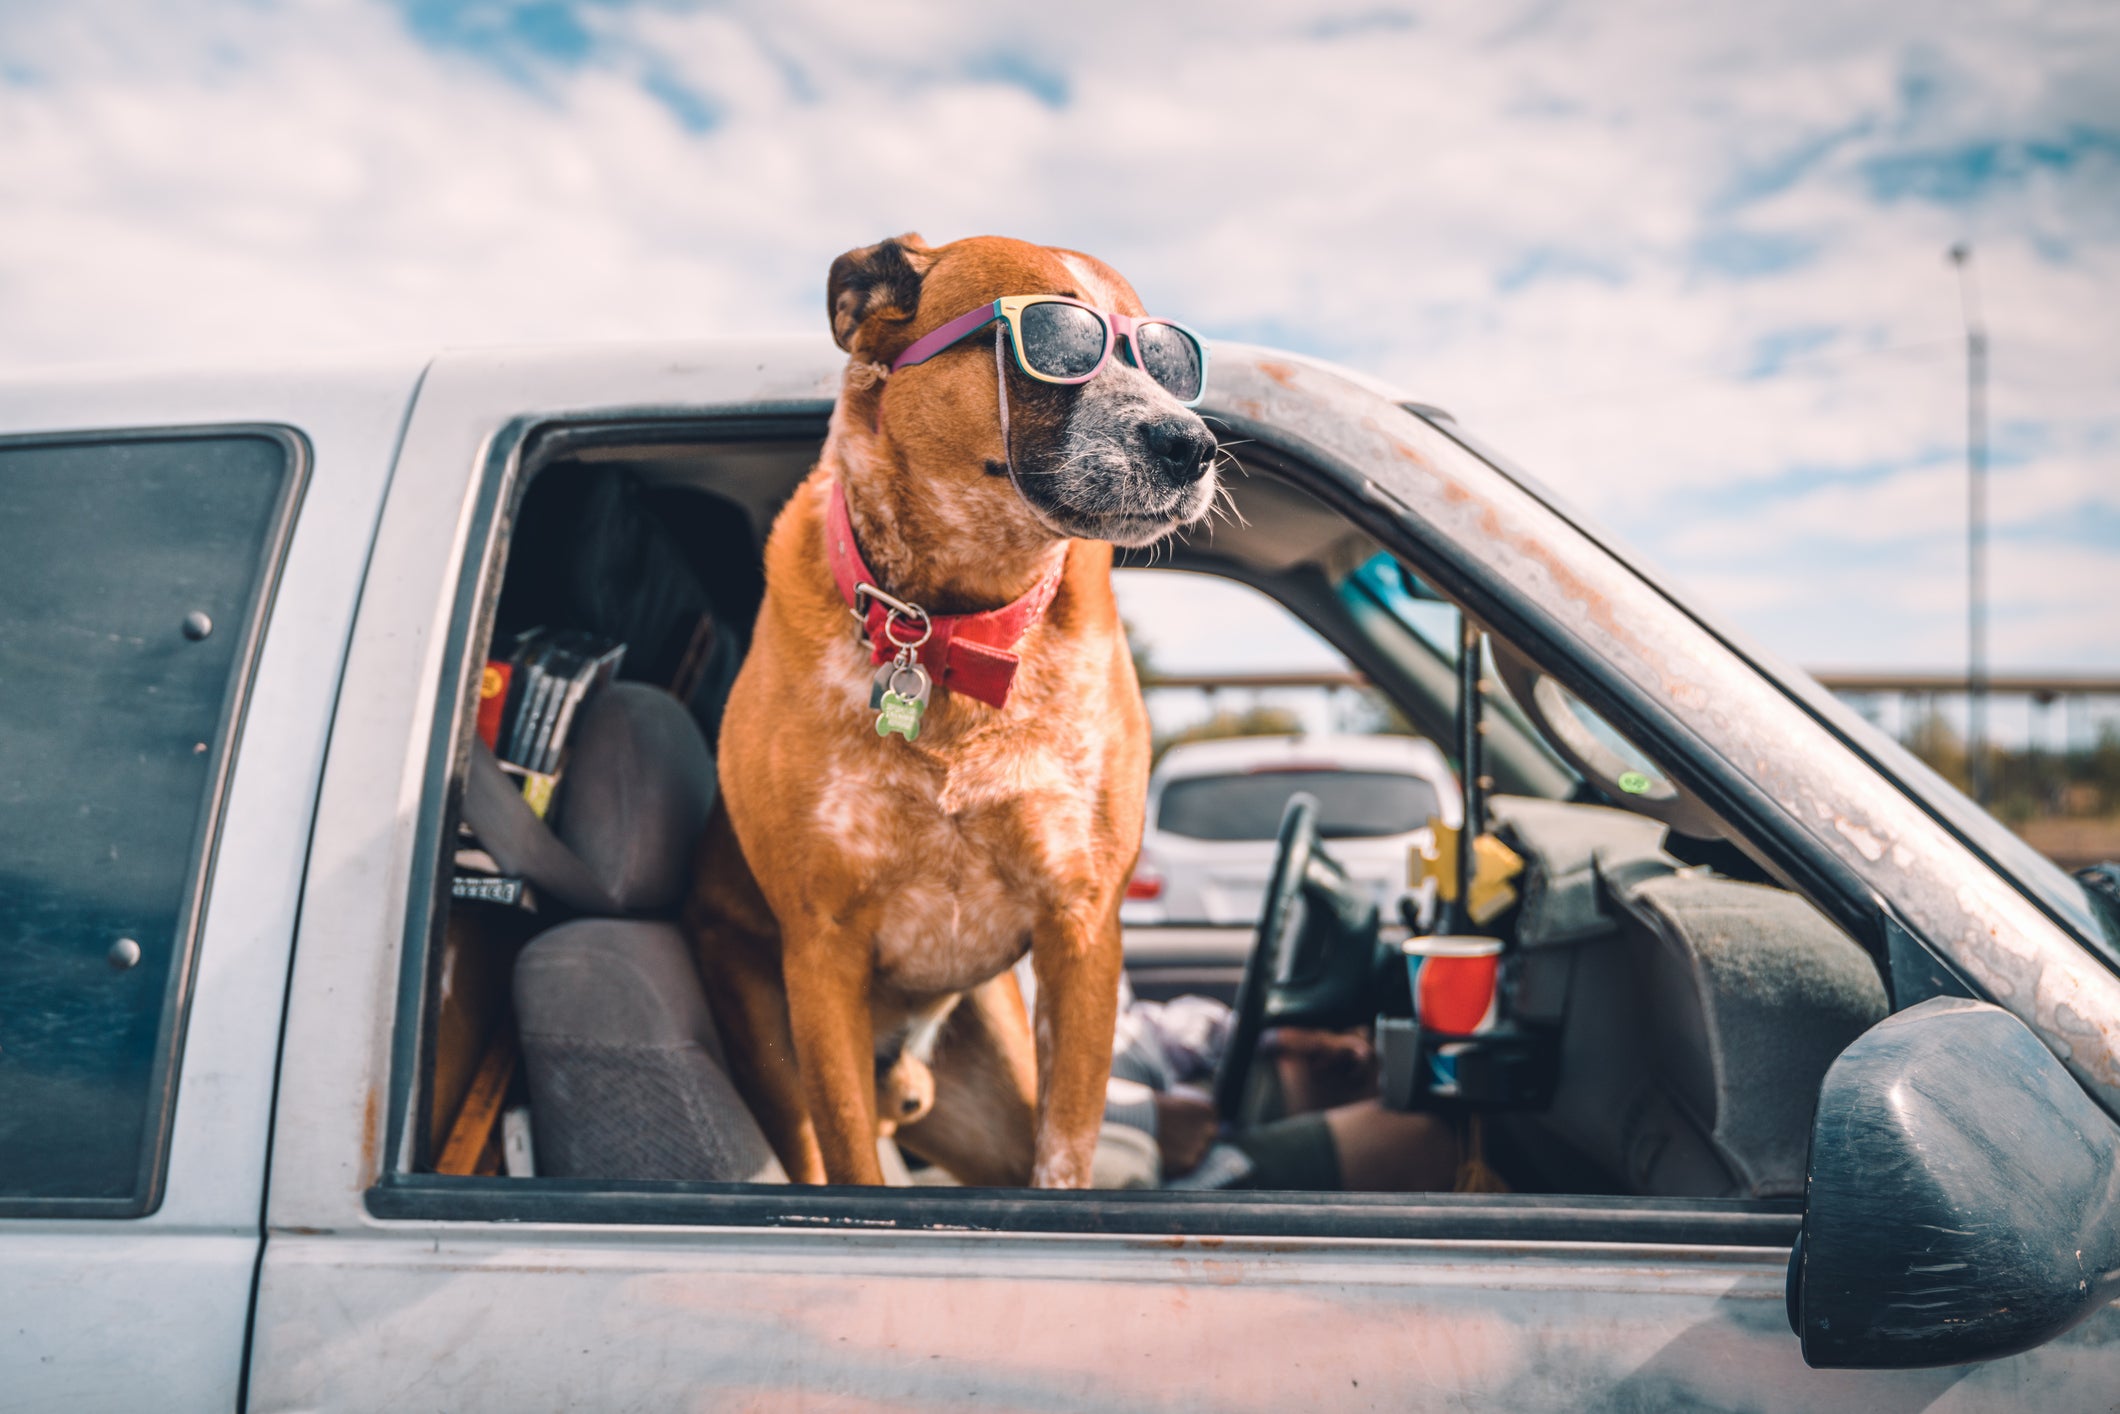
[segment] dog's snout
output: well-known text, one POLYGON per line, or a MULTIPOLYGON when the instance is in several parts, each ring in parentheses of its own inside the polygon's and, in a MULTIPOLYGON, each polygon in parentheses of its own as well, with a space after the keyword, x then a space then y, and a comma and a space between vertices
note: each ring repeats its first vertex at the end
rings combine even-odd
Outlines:
POLYGON ((1206 473, 1215 443, 1212 436, 1196 417, 1163 418, 1147 424, 1144 429, 1146 443, 1157 473, 1172 484, 1183 486, 1196 482, 1206 473))

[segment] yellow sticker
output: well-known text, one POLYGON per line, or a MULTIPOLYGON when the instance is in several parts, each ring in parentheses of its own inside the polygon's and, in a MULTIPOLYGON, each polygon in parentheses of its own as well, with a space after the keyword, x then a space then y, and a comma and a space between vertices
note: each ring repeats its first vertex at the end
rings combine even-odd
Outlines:
POLYGON ((525 800, 540 819, 545 817, 550 807, 558 776, 535 772, 526 772, 523 781, 522 793, 525 800))

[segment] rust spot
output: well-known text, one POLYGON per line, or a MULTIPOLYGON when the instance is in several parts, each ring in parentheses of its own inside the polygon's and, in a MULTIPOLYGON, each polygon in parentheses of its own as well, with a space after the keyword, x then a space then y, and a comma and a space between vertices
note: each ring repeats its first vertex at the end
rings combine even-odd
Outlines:
POLYGON ((379 1091, 372 1083, 367 1092, 363 1110, 361 1146, 356 1182, 359 1187, 366 1187, 378 1172, 377 1157, 379 1122, 379 1091))
POLYGON ((1294 369, 1282 363, 1261 361, 1256 366, 1259 371, 1284 389, 1294 390, 1296 373, 1294 369))
POLYGON ((1394 456, 1432 473, 1436 470, 1428 458, 1412 444, 1407 442, 1380 424, 1374 416, 1364 416, 1361 424, 1364 429, 1385 440, 1394 456))
POLYGON ((1708 694, 1696 684, 1664 675, 1663 686, 1666 693, 1682 706, 1695 710, 1706 710, 1710 704, 1708 694))
POLYGON ((1181 1251, 1191 1247, 1206 1249, 1218 1249, 1224 1246, 1226 1239, 1216 1236, 1192 1236, 1181 1233, 1155 1239, 1159 1245, 1181 1251))
POLYGON ((1394 454, 1399 458, 1425 470, 1433 470, 1429 461, 1423 454, 1407 443, 1395 441, 1390 444, 1394 454))
POLYGON ((1873 863, 1881 859, 1885 851, 1885 846, 1872 832, 1843 815, 1836 815, 1833 820, 1834 828, 1853 845, 1865 860, 1873 863))

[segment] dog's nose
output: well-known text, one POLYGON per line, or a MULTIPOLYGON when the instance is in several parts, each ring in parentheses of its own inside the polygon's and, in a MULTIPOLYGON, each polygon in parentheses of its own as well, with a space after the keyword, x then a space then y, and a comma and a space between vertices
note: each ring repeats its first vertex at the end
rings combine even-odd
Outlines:
POLYGON ((1158 473, 1173 484, 1183 486, 1196 482, 1205 474, 1215 444, 1212 436, 1197 417, 1163 419, 1147 424, 1144 430, 1147 446, 1158 473))

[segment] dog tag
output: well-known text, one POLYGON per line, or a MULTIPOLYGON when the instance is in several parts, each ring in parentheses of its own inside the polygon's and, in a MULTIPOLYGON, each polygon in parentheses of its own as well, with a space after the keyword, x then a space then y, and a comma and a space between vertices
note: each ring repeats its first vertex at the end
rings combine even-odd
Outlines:
POLYGON ((885 694, 895 691, 902 699, 917 702, 924 708, 929 699, 932 688, 931 680, 924 667, 906 653, 901 653, 897 660, 880 666, 873 677, 869 706, 871 711, 881 711, 885 694))
POLYGON ((883 695, 875 730, 880 737, 895 732, 909 742, 917 739, 925 706, 922 700, 902 697, 895 691, 887 690, 883 695))

